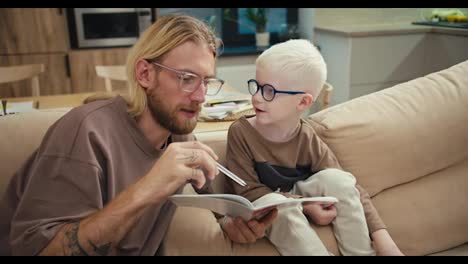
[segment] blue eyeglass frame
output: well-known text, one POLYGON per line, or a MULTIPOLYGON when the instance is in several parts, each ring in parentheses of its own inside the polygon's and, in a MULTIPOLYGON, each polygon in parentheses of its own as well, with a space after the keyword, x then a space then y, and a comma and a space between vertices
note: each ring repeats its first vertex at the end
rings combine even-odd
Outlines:
POLYGON ((257 85, 257 89, 253 95, 250 91, 250 89, 248 89, 250 94, 253 96, 260 90, 261 90, 261 93, 264 100, 270 102, 274 99, 277 93, 289 94, 293 95, 300 94, 306 94, 305 92, 299 91, 289 91, 279 90, 277 89, 273 86, 269 84, 260 85, 257 80, 253 79, 251 79, 248 81, 247 82, 249 88, 249 84, 253 82, 257 85), (267 85, 271 87, 273 90, 273 96, 269 101, 264 95, 264 86, 268 86, 267 85))

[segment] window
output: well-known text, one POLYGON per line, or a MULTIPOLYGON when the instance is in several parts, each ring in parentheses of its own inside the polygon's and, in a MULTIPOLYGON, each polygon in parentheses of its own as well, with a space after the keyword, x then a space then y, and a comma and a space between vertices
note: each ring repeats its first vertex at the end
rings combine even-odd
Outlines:
POLYGON ((214 28, 215 32, 218 37, 222 38, 222 20, 221 22, 222 15, 221 15, 223 11, 222 8, 158 8, 158 16, 164 16, 162 15, 172 14, 176 13, 189 15, 197 18, 209 24, 214 28))
MULTIPOLYGON (((228 8, 234 22, 224 18, 224 8, 158 8, 158 16, 174 13, 181 13, 193 16, 210 24, 215 29, 216 35, 222 39, 225 47, 255 46, 255 32, 249 28, 249 25, 253 27, 253 25, 245 16, 246 8, 228 8), (238 23, 234 21, 240 21, 238 23)), ((267 31, 271 33, 270 38, 270 43, 273 44, 283 40, 281 38, 281 33, 292 25, 298 26, 298 8, 268 8, 268 14, 267 31)))
MULTIPOLYGON (((222 19, 222 24, 223 40, 226 47, 235 46, 233 47, 255 45, 255 32, 251 29, 255 25, 245 17, 246 8, 231 8, 230 13, 232 17, 232 20, 222 19)), ((288 26, 298 24, 298 8, 268 8, 268 21, 266 30, 271 33, 270 36, 270 43, 273 44, 278 43, 281 39, 281 34, 283 31, 288 29, 288 26)))

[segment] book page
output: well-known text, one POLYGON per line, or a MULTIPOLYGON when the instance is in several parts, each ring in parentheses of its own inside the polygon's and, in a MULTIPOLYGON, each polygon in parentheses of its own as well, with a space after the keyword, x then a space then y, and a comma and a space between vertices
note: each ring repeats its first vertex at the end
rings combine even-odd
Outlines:
POLYGON ((177 206, 194 207, 210 210, 219 214, 234 217, 240 216, 246 220, 250 220, 253 216, 253 206, 248 200, 241 196, 235 197, 232 195, 173 195, 168 198, 177 206))
POLYGON ((301 203, 308 202, 325 202, 333 204, 338 202, 338 199, 334 197, 328 196, 324 196, 322 197, 309 197, 290 199, 279 201, 270 202, 266 203, 258 204, 254 207, 255 211, 259 211, 268 208, 272 207, 283 208, 294 206, 296 206, 301 203))
POLYGON ((234 217, 240 216, 246 220, 249 220, 255 217, 257 219, 262 217, 271 210, 275 208, 284 208, 294 206, 304 202, 320 202, 335 203, 339 201, 334 197, 308 197, 296 199, 290 199, 260 204, 255 206, 247 199, 241 196, 232 194, 178 194, 168 197, 172 202, 178 206, 194 207, 206 209, 210 210, 219 214, 234 217))

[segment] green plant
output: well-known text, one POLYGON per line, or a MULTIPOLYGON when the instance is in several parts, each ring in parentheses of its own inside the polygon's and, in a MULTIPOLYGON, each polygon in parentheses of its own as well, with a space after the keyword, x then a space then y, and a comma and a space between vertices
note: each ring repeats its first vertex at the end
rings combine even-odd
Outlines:
POLYGON ((224 19, 237 23, 246 27, 258 33, 266 32, 267 16, 267 8, 247 8, 245 14, 246 18, 255 24, 255 28, 254 28, 247 24, 240 22, 240 21, 233 18, 230 8, 226 8, 225 10, 224 8, 224 19))
POLYGON ((246 17, 256 25, 256 32, 265 32, 266 28, 267 18, 267 12, 266 8, 247 8, 246 13, 246 17))
POLYGON ((211 15, 206 17, 205 17, 204 21, 210 28, 215 34, 216 32, 216 15, 211 15))

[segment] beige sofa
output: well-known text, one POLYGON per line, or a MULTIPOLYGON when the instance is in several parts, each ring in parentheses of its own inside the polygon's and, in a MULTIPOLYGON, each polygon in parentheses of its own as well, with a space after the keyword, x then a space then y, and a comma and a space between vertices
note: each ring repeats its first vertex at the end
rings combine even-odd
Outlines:
MULTIPOLYGON (((353 173, 370 194, 375 205, 388 227, 390 233, 403 252, 408 255, 468 255, 468 60, 443 71, 401 84, 379 92, 358 98, 311 115, 309 119, 319 135, 336 154, 345 169, 353 173)), ((211 212, 194 208, 178 208, 167 234, 164 245, 159 254, 166 255, 279 255, 268 239, 263 239, 254 244, 242 245, 230 242, 224 236, 211 212)), ((1 136, 0 141, 0 193, 2 193, 9 178, 39 143, 46 130, 65 111, 43 111, 39 112, 0 117, 1 136)), ((226 131, 197 134, 198 139, 208 144, 224 159, 226 140, 226 131)), ((330 226, 315 228, 331 252, 339 254, 330 226)), ((224 177, 218 177, 214 185, 220 191, 224 177)), ((192 192, 191 187, 187 185, 186 192, 192 192)))

